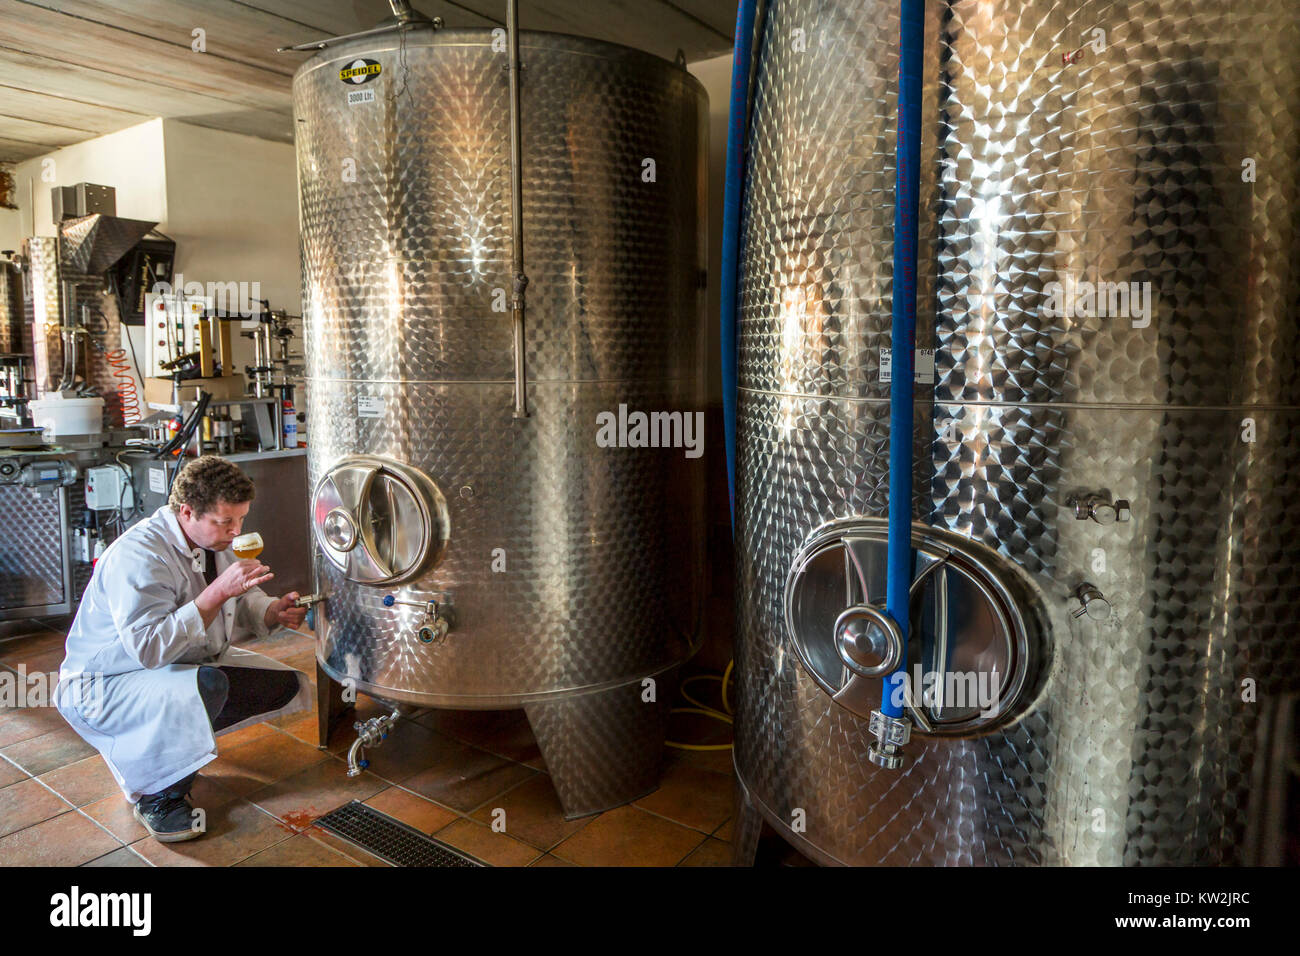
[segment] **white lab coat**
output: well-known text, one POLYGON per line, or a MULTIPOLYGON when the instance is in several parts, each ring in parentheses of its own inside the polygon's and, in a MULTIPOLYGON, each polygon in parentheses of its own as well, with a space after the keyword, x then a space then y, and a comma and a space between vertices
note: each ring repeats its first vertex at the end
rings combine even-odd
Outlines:
MULTIPOLYGON (((270 658, 230 646, 232 638, 269 633, 262 620, 272 599, 257 587, 226 603, 206 630, 194 600, 205 588, 202 549, 189 547, 174 513, 167 504, 117 538, 99 559, 70 630, 55 703, 73 728, 101 753, 129 802, 158 791, 200 769, 217 756, 217 744, 196 683, 199 664, 255 667, 294 671, 298 676, 299 692, 286 708, 253 716, 222 733, 311 707, 313 690, 308 676, 270 658)), ((236 559, 229 550, 215 555, 218 574, 236 559)))

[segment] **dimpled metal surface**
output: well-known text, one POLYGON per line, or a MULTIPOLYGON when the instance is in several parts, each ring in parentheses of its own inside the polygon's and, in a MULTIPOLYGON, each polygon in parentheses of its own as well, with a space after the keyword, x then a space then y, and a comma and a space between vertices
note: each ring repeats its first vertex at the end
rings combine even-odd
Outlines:
POLYGON ((60 499, 57 493, 37 495, 32 489, 16 485, 0 485, 0 515, 4 516, 6 532, 0 547, 0 619, 5 611, 58 605, 66 601, 63 577, 63 545, 65 533, 61 521, 60 499))
POLYGON ((1300 532, 1300 403, 1296 209, 1300 30, 1290 4, 1112 2, 928 3, 917 345, 936 348, 935 385, 918 387, 915 519, 983 542, 1032 576, 1048 619, 1050 668, 1041 691, 1016 723, 967 739, 912 738, 903 771, 882 771, 867 762, 867 723, 832 702, 802 670, 784 627, 782 596, 791 561, 810 532, 831 519, 887 514, 888 386, 879 384, 879 346, 889 346, 898 7, 873 0, 772 0, 763 33, 752 124, 743 225, 738 462, 738 706, 736 760, 745 811, 765 818, 820 862, 854 864, 1200 864, 1250 862, 1254 762, 1270 702, 1300 684, 1300 597, 1294 541, 1300 532), (1150 282, 1150 318, 1046 315, 1050 282, 1150 282), (1104 489, 1132 503, 1132 521, 1107 526, 1075 519, 1070 494, 1104 489), (1106 621, 1070 618, 1070 590, 1087 579, 1113 606, 1106 621), (1244 159, 1254 160, 1256 182, 1243 181, 1244 159))
POLYGON ((606 691, 531 703, 524 709, 545 761, 568 819, 624 804, 657 789, 663 761, 666 721, 675 690, 675 674, 667 673, 655 679, 655 700, 649 703, 641 682, 621 685, 606 691), (610 767, 626 766, 624 773, 610 774, 610 767))
MULTIPOLYGON (((516 707, 605 690, 675 668, 698 638, 703 463, 674 448, 598 448, 596 415, 619 409, 691 412, 701 407, 702 217, 707 102, 699 83, 673 64, 622 47, 550 34, 521 35, 529 419, 513 419, 510 290, 509 120, 506 57, 492 50, 491 32, 444 30, 351 41, 319 53, 295 75, 312 487, 343 455, 381 455, 423 469, 444 492, 450 512, 450 545, 440 565, 397 591, 399 600, 423 601, 437 591, 450 594, 456 623, 444 644, 419 642, 420 608, 381 606, 388 589, 355 585, 317 556, 319 586, 326 594, 318 654, 335 677, 353 677, 361 689, 395 701, 447 707, 516 707), (383 71, 364 85, 341 82, 338 71, 360 57, 378 62, 383 71), (381 417, 358 417, 361 397, 383 401, 381 417), (374 92, 374 101, 348 104, 347 93, 374 92), (654 159, 652 182, 643 177, 644 159, 654 159)), ((645 707, 648 726, 659 725, 654 707, 645 707)), ((589 700, 574 713, 601 711, 589 700)))

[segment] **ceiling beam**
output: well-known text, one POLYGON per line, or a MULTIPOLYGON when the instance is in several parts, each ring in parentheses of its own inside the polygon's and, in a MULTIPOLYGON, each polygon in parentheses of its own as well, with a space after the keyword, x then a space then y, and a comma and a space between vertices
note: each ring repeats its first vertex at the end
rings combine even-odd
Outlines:
POLYGON ((18 163, 41 155, 49 151, 48 147, 22 141, 0 138, 0 163, 18 163))
POLYGON ((6 24, 0 47, 68 65, 88 65, 101 72, 146 80, 160 87, 202 94, 233 104, 273 110, 290 109, 289 83, 284 75, 210 54, 192 52, 186 35, 173 40, 161 40, 51 10, 23 0, 0 0, 0 18, 6 24))
POLYGON ((39 56, 0 48, 0 71, 8 84, 25 90, 70 98, 85 103, 96 103, 116 109, 141 113, 148 117, 160 116, 181 119, 200 125, 232 130, 279 141, 290 141, 292 137, 292 118, 290 109, 271 110, 243 107, 222 99, 178 89, 165 89, 150 80, 106 72, 86 66, 58 62, 39 56))
POLYGON ((721 41, 725 41, 725 48, 729 50, 732 46, 732 40, 735 28, 738 5, 738 0, 660 0, 668 5, 676 8, 710 28, 721 41))
MULTIPOLYGON (((330 36, 338 36, 372 28, 393 15, 386 0, 237 0, 242 4, 324 32, 330 36)), ((495 26, 501 23, 480 15, 461 2, 450 0, 414 0, 412 7, 432 18, 441 16, 446 26, 463 28, 495 26)), ((294 42, 306 42, 311 36, 305 36, 294 42)))
POLYGON ((98 103, 91 103, 43 92, 0 85, 0 114, 22 117, 84 131, 92 135, 115 131, 145 121, 157 113, 133 111, 98 103))
POLYGON ((44 147, 45 152, 82 141, 88 138, 87 131, 12 115, 0 112, 0 138, 17 140, 44 147))
MULTIPOLYGON (((699 15, 711 6, 730 7, 730 17, 734 22, 735 0, 598 0, 521 0, 519 7, 520 29, 550 31, 590 37, 642 49, 671 60, 680 48, 690 60, 711 56, 731 47, 731 32, 717 29, 711 21, 721 19, 715 12, 704 18, 699 15)), ((498 25, 505 23, 506 0, 457 0, 459 5, 498 25)), ((423 9, 418 0, 412 6, 423 9)), ((448 25, 455 25, 449 18, 448 25)))
POLYGON ((277 54, 276 48, 327 36, 324 32, 231 0, 104 0, 23 0, 30 4, 106 27, 123 30, 139 35, 186 47, 192 46, 194 29, 203 29, 207 55, 253 66, 291 76, 307 53, 277 54))

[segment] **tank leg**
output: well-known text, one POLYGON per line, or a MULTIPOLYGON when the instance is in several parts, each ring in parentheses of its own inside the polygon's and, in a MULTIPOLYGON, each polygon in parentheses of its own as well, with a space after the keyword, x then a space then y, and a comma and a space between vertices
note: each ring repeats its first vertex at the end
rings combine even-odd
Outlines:
POLYGON ((761 814, 744 785, 737 775, 735 791, 736 819, 732 831, 732 866, 753 866, 756 858, 763 822, 761 814))
POLYGON ((333 730, 344 716, 354 710, 354 704, 345 702, 342 697, 342 686, 332 679, 317 662, 316 666, 317 682, 318 749, 325 749, 333 730))
POLYGON ((637 681, 610 690, 529 704, 524 709, 567 818, 573 820, 625 804, 658 788, 662 767, 667 713, 675 690, 676 670, 654 677, 653 700, 647 700, 650 688, 637 681))

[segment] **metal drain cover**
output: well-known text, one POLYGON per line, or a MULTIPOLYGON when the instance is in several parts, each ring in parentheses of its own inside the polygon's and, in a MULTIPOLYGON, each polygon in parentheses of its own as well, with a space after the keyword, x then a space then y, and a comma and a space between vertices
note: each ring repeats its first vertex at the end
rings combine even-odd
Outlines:
POLYGON ((409 867, 485 867, 487 864, 355 800, 317 819, 315 825, 335 834, 396 866, 409 867))

